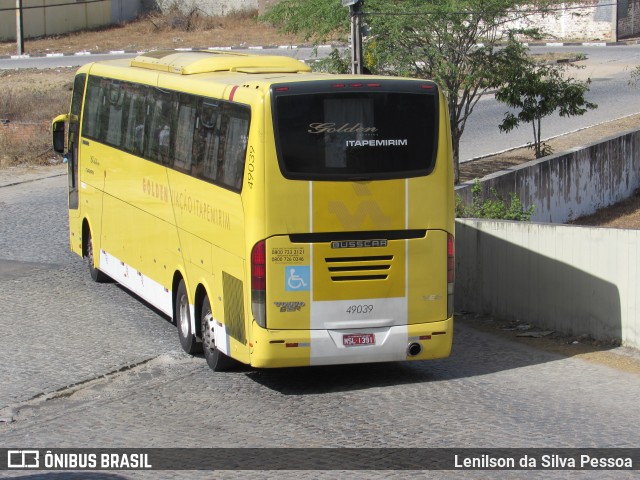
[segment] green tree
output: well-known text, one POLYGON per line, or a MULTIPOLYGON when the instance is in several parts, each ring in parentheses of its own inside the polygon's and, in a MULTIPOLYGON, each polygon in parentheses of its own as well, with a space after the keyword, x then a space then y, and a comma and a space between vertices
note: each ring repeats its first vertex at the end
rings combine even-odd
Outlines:
MULTIPOLYGON (((372 34, 364 45, 366 65, 372 73, 409 76, 433 79, 440 85, 446 96, 449 108, 456 184, 459 179, 459 153, 460 141, 468 119, 481 96, 491 88, 497 88, 502 82, 497 73, 496 64, 508 62, 506 50, 500 46, 509 37, 505 25, 507 20, 522 19, 530 15, 531 10, 522 6, 531 5, 529 0, 365 0, 365 20, 372 34)), ((264 18, 289 33, 301 34, 317 44, 338 36, 344 39, 349 29, 348 11, 339 0, 284 0, 273 8, 264 18)), ((535 11, 544 11, 547 0, 538 0, 535 11)), ((536 30, 528 30, 526 34, 535 35, 536 30)))
POLYGON ((583 81, 566 76, 567 64, 553 64, 537 62, 527 55, 527 48, 518 42, 510 41, 505 49, 506 57, 514 59, 513 62, 502 63, 500 75, 504 82, 495 95, 497 100, 516 110, 516 112, 507 112, 498 128, 506 133, 523 123, 531 123, 533 131, 533 147, 536 159, 551 153, 542 140, 542 119, 557 111, 563 117, 583 115, 587 110, 597 108, 596 104, 587 101, 585 95, 589 89, 590 79, 583 81))

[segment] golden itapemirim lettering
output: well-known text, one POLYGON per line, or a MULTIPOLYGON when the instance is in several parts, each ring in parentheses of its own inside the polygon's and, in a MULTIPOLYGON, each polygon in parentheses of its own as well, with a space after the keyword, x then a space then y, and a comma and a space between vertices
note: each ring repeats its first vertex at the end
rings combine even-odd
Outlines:
POLYGON ((187 213, 198 217, 206 221, 226 230, 231 230, 230 216, 228 212, 215 207, 208 203, 192 197, 186 190, 182 192, 173 192, 172 197, 174 207, 180 210, 182 214, 187 213))
POLYGON ((346 123, 338 127, 337 128, 335 123, 313 123, 308 126, 310 127, 308 132, 313 134, 328 133, 375 133, 379 130, 375 127, 366 127, 359 123, 352 124, 346 123))

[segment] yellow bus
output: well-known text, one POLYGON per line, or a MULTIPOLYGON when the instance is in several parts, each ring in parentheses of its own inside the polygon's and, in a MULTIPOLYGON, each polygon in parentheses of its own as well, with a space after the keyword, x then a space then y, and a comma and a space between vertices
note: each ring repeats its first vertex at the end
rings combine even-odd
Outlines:
POLYGON ((237 361, 257 367, 281 367, 431 359, 449 356, 452 341, 454 260, 454 194, 448 111, 441 90, 431 81, 373 76, 313 74, 307 65, 292 58, 211 51, 155 51, 126 60, 98 62, 81 67, 75 77, 70 113, 55 118, 52 126, 54 149, 64 154, 68 165, 70 250, 87 259, 94 281, 116 280, 175 321, 181 346, 190 354, 202 352, 213 370, 226 370, 237 361))

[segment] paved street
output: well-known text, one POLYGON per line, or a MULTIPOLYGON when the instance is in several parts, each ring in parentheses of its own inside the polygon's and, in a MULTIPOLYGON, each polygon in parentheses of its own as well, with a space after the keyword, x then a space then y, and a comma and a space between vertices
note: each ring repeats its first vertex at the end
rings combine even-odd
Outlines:
MULTIPOLYGON (((116 284, 92 284, 85 262, 68 252, 65 175, 38 180, 27 177, 0 177, 0 398, 0 447, 40 448, 119 447, 536 447, 637 447, 640 443, 637 419, 640 415, 640 376, 576 358, 567 358, 506 340, 457 322, 452 357, 441 361, 259 371, 245 368, 225 373, 212 373, 202 357, 190 357, 181 351, 174 325, 116 284)), ((531 472, 526 478, 632 478, 631 472, 531 472)), ((169 478, 163 472, 98 474, 69 476, 43 472, 41 478, 169 478)), ((280 472, 278 478, 338 478, 338 472, 280 472)), ((276 473, 228 472, 201 478, 272 478, 276 473)), ((415 475, 409 472, 348 473, 355 478, 404 478, 415 475)), ((459 472, 466 478, 490 478, 480 472, 459 472)), ((191 472, 179 472, 179 478, 196 478, 191 472)), ((434 472, 439 479, 455 473, 434 472)), ((503 474, 492 472, 491 479, 503 474)))

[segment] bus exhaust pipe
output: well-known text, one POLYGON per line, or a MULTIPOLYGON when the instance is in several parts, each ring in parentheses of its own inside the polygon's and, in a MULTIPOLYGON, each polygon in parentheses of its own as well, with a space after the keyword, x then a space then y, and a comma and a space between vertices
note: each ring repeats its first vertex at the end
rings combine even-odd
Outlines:
POLYGON ((412 356, 410 357, 416 356, 420 354, 422 350, 422 347, 420 343, 418 343, 414 342, 409 344, 407 351, 408 356, 412 356))

